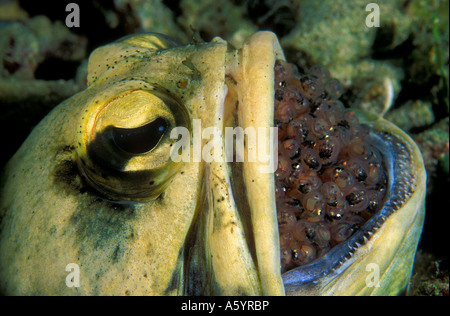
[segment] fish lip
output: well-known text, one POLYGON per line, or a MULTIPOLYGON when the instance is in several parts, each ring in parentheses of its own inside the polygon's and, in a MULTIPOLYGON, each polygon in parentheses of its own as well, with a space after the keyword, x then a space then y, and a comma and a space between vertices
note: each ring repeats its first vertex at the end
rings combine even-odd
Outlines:
POLYGON ((320 278, 329 277, 339 274, 354 262, 354 255, 358 248, 367 243, 376 232, 391 215, 398 210, 408 201, 415 191, 418 181, 414 172, 415 168, 407 168, 413 161, 412 152, 407 143, 402 141, 399 135, 396 135, 369 127, 369 140, 381 151, 389 177, 386 198, 382 208, 375 214, 356 232, 345 242, 333 248, 324 256, 307 264, 288 271, 282 274, 282 279, 285 286, 288 285, 295 286, 318 282, 320 278))

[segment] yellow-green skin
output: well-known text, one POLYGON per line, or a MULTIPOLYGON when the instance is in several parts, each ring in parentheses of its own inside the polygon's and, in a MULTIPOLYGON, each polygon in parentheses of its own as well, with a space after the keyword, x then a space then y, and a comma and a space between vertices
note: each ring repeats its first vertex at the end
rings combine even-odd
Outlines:
MULTIPOLYGON (((261 172, 266 163, 246 162, 241 164, 211 161, 172 163, 167 155, 172 140, 165 137, 154 151, 128 162, 126 170, 152 169, 152 183, 140 178, 130 184, 147 188, 139 196, 117 176, 107 175, 98 176, 89 170, 99 168, 90 158, 90 144, 94 142, 97 125, 120 122, 121 127, 135 127, 156 115, 165 116, 172 123, 179 117, 192 133, 193 119, 201 119, 202 129, 213 126, 223 130, 224 126, 267 127, 273 126, 274 60, 284 58, 276 36, 269 32, 259 32, 248 39, 241 49, 232 49, 223 39, 215 38, 209 43, 181 46, 166 37, 154 34, 143 34, 123 39, 93 51, 89 61, 88 88, 59 105, 36 127, 5 168, 1 181, 0 212, 0 290, 3 294, 42 295, 276 295, 293 294, 312 295, 397 294, 405 289, 410 276, 424 215, 425 173, 420 152, 408 136, 384 120, 376 117, 374 125, 397 135, 408 144, 413 160, 410 166, 417 175, 416 190, 405 204, 391 216, 339 271, 311 285, 284 285, 280 269, 280 256, 273 173, 261 172), (377 263, 380 268, 380 287, 367 287, 366 263, 377 263), (66 265, 76 263, 80 269, 80 287, 68 287, 66 265), (170 97, 180 108, 167 109, 152 97, 156 93, 170 97)), ((217 155, 224 157, 224 149, 217 155)))

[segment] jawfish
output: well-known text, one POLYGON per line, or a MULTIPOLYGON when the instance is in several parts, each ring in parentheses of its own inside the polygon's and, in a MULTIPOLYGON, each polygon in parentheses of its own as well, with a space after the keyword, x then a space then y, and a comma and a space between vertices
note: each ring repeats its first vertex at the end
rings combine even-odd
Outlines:
POLYGON ((46 295, 397 295, 407 290, 423 224, 426 175, 422 156, 416 144, 407 134, 382 117, 346 108, 338 99, 343 89, 324 67, 313 67, 303 74, 286 61, 277 38, 272 32, 257 32, 238 49, 217 36, 211 42, 182 45, 163 35, 151 33, 133 35, 96 49, 89 58, 87 88, 59 105, 39 123, 4 169, 1 183, 0 288, 3 294, 46 295), (271 129, 279 136, 272 143, 277 150, 268 161, 250 159, 250 153, 268 145, 257 141, 251 131, 268 134, 271 129), (78 286, 70 287, 65 284, 68 264, 77 265, 81 275, 78 286), (237 149, 231 157, 226 149, 225 129, 241 127, 244 135, 234 134, 231 142, 237 149), (171 131, 180 128, 188 133, 182 146, 171 131), (195 150, 214 154, 215 159, 194 159, 195 150), (173 159, 174 149, 188 152, 187 159, 173 159), (263 171, 274 158, 277 164, 272 172, 263 171), (196 143, 191 139, 196 135, 204 136, 196 143))

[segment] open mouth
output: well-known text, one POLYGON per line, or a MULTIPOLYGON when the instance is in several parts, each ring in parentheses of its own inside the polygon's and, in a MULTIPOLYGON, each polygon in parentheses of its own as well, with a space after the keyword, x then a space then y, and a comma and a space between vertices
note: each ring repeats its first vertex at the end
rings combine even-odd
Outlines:
POLYGON ((369 127, 360 123, 356 115, 337 100, 341 94, 342 88, 337 80, 331 78, 327 70, 321 67, 312 67, 307 74, 300 74, 294 65, 278 60, 275 65, 275 124, 278 128, 278 168, 275 175, 276 199, 280 238, 281 258, 281 271, 285 272, 323 257, 332 249, 345 242, 383 207, 388 184, 388 172, 381 153, 371 140, 369 127))
POLYGON ((380 117, 348 109, 338 100, 343 90, 325 68, 313 67, 303 74, 286 61, 276 36, 269 32, 259 32, 251 36, 238 51, 218 37, 210 43, 182 46, 154 33, 137 35, 95 50, 89 60, 89 87, 60 105, 33 131, 8 168, 1 197, 5 223, 0 246, 0 286, 5 293, 36 294, 230 295, 336 295, 397 294, 407 287, 423 223, 426 176, 420 151, 411 138, 394 125, 380 117), (61 286, 69 262, 81 268, 82 282, 79 289, 61 286), (380 281, 367 283, 367 267, 378 266, 380 281), (108 58, 114 58, 116 67, 109 67, 108 58))

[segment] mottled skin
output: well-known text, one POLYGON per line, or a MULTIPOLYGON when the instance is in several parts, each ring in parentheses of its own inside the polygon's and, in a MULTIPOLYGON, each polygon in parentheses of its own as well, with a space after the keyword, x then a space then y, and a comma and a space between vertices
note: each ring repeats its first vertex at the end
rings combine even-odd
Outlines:
POLYGON ((405 289, 412 267, 415 251, 422 227, 425 174, 420 152, 408 136, 381 118, 370 118, 376 129, 385 130, 406 145, 411 160, 407 170, 416 177, 414 189, 363 245, 353 251, 353 256, 338 266, 327 262, 320 271, 301 275, 296 269, 281 277, 279 266, 280 260, 273 173, 260 172, 266 163, 184 162, 174 163, 167 154, 175 141, 165 135, 154 151, 122 161, 111 153, 105 156, 98 152, 99 134, 109 123, 132 129, 158 116, 165 117, 172 127, 180 123, 192 132, 194 119, 201 119, 202 129, 213 126, 269 127, 273 125, 274 60, 284 58, 276 36, 269 32, 259 32, 249 38, 241 49, 235 50, 219 37, 208 43, 182 46, 161 35, 143 34, 123 39, 93 51, 89 61, 88 88, 59 105, 36 127, 5 168, 1 182, 0 288, 3 294, 77 295, 170 295, 203 294, 221 295, 346 294, 397 294, 405 289), (65 266, 70 263, 79 264, 81 273, 80 287, 67 287, 65 266), (366 281, 366 263, 377 263, 380 268, 380 287, 367 288, 366 281), (120 168, 103 169, 102 162, 116 161, 120 168), (172 101, 171 107, 160 102, 165 96, 172 101), (93 152, 100 155, 92 159, 93 152))

